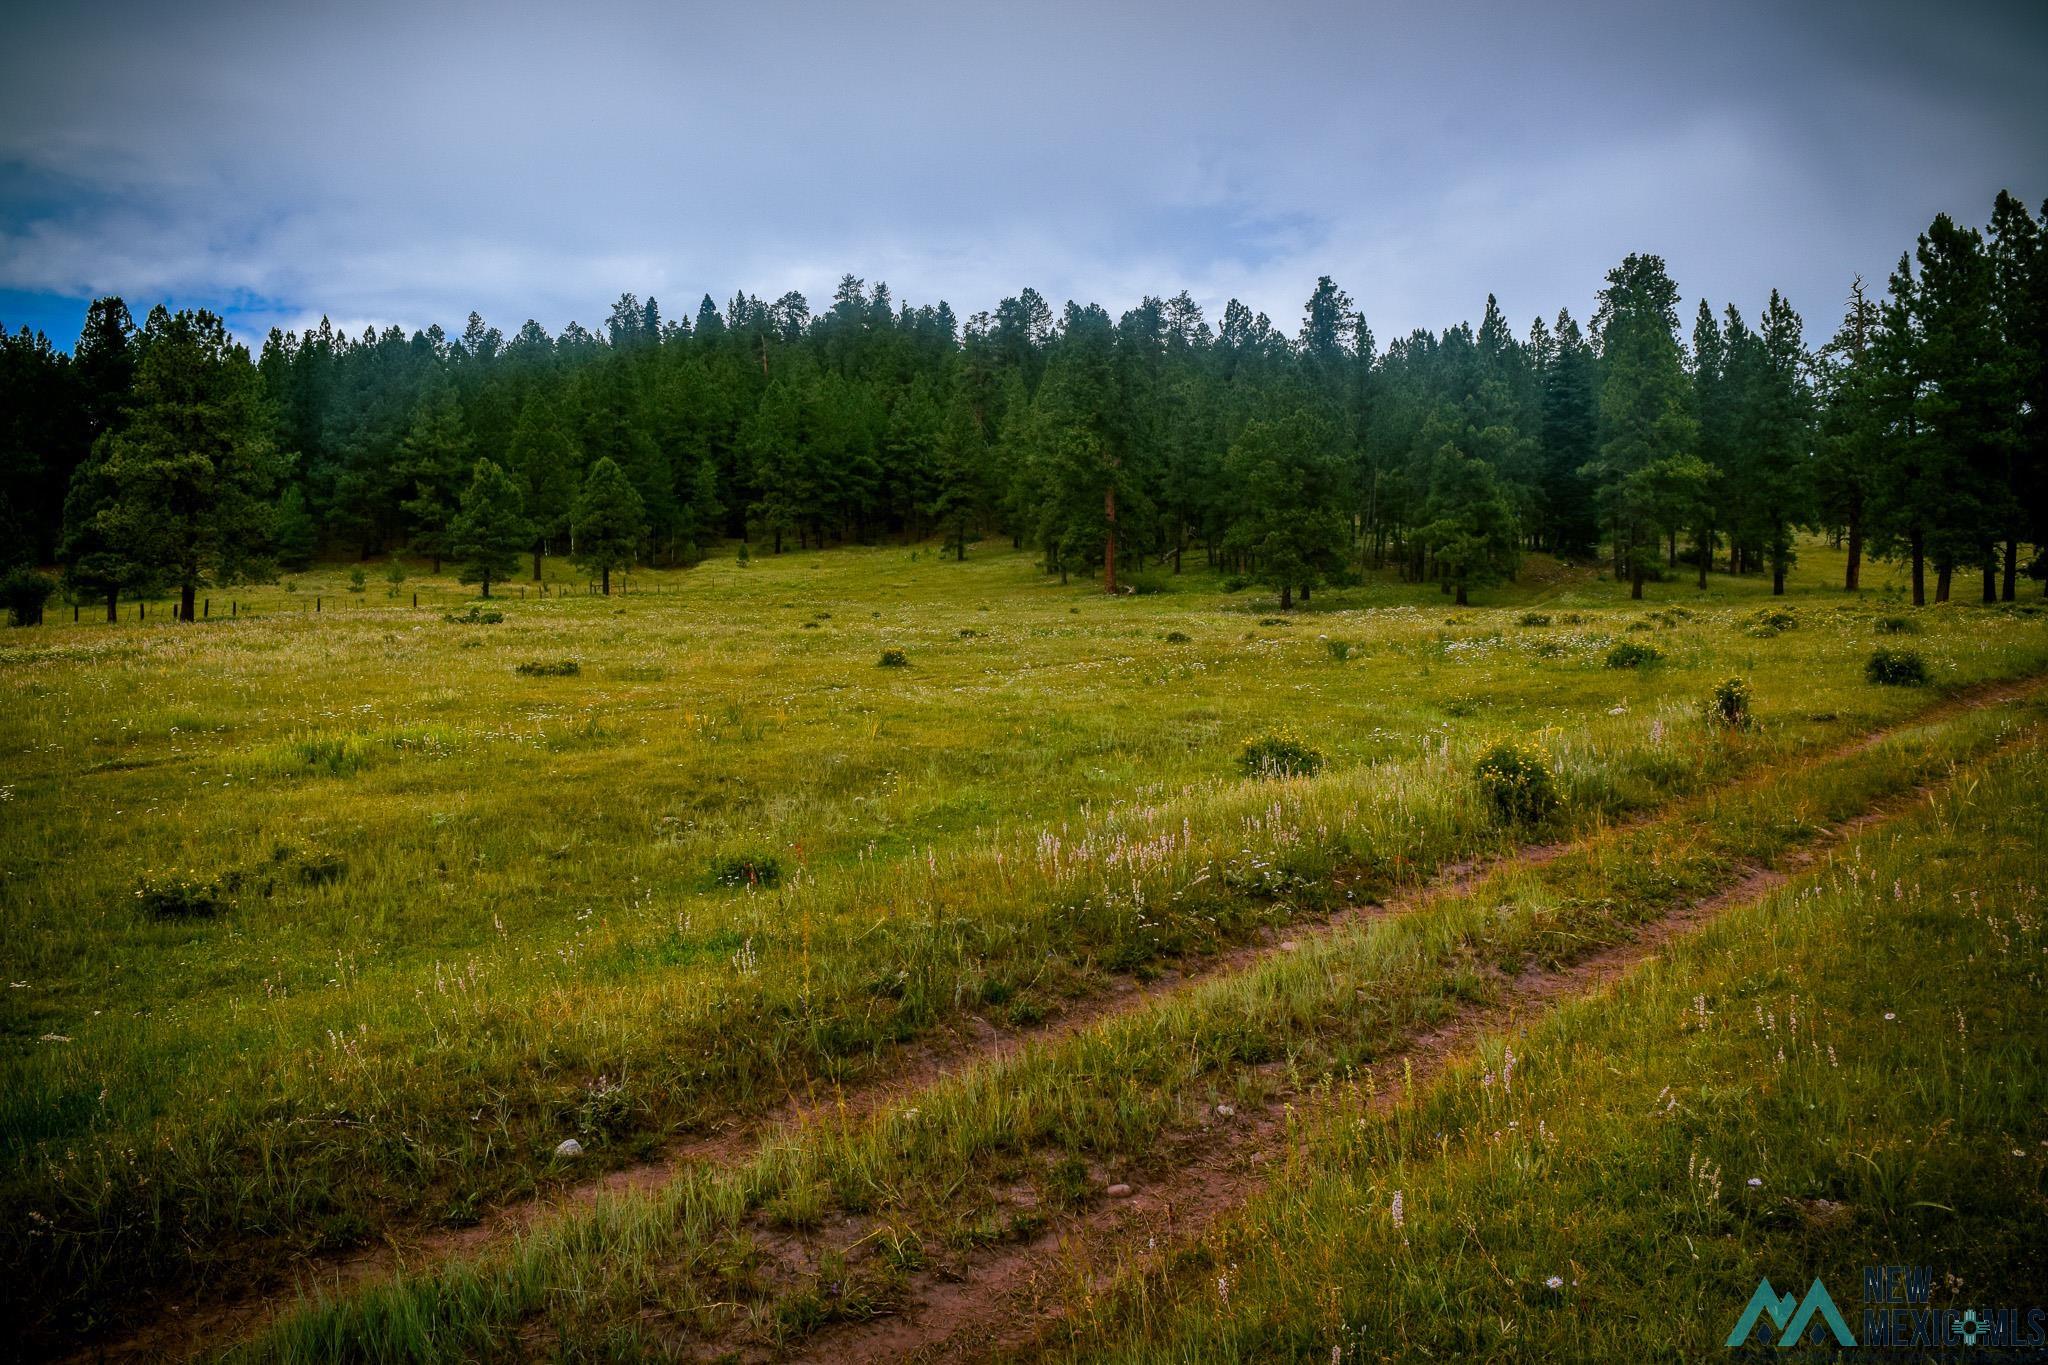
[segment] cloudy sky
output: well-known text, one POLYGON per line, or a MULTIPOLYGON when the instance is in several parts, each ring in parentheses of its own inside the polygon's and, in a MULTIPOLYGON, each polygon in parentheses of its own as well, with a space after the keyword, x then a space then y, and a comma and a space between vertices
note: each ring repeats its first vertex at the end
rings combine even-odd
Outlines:
POLYGON ((671 315, 709 294, 807 292, 816 306, 847 271, 967 315, 1027 286, 1112 308, 1186 288, 1212 312, 1239 296, 1292 331, 1317 274, 1336 276, 1380 336, 1477 317, 1490 290, 1518 325, 1567 305, 1583 316, 1605 270, 1631 249, 1663 254, 1686 294, 1754 309, 1779 286, 1824 337, 1854 272, 1878 279, 1938 210, 1981 224, 1999 187, 2048 198, 2048 2, 1432 4, 1053 2, 643 4, 157 3, 7 5, 0 31, 0 324, 40 327, 68 346, 91 295, 214 307, 251 339, 275 323, 460 325, 472 308, 509 332, 522 321, 598 323, 621 291, 656 296, 671 315))

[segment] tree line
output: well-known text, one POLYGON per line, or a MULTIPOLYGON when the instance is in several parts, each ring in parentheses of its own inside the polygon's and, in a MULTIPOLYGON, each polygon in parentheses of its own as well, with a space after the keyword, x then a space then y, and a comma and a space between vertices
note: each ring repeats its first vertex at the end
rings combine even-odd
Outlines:
POLYGON ((1908 563, 1914 601, 1947 600, 1955 574, 1981 571, 1984 600, 2011 599, 2021 572, 2043 576, 2048 513, 2048 217, 2001 193, 1986 231, 1937 216, 1876 296, 1857 280, 1832 340, 1809 352, 1800 315, 1775 290, 1754 319, 1702 302, 1688 332, 1662 259, 1633 254, 1608 273, 1592 317, 1539 319, 1518 336, 1490 296, 1480 321, 1377 343, 1363 315, 1328 276, 1318 281, 1293 335, 1234 299, 1213 325, 1186 292, 1111 315, 1095 304, 1053 307, 1030 288, 962 321, 946 304, 914 307, 849 275, 821 313, 795 292, 769 303, 743 293, 680 318, 625 294, 598 334, 572 323, 557 337, 530 321, 509 338, 472 313, 464 331, 272 332, 253 358, 212 313, 154 308, 138 328, 120 298, 96 300, 69 355, 25 329, 0 339, 0 560, 60 567, 78 601, 174 589, 188 618, 199 587, 264 577, 324 555, 406 551, 457 565, 484 589, 563 549, 603 581, 628 564, 687 565, 732 538, 763 551, 936 535, 956 557, 989 534, 1035 550, 1049 575, 1094 574, 1109 591, 1149 562, 1179 572, 1188 554, 1279 592, 1283 604, 1389 564, 1456 597, 1511 576, 1526 550, 1605 559, 1634 589, 1671 571, 1768 573, 1781 592, 1803 531, 1821 530, 1847 545, 1849 589, 1872 553, 1908 563))

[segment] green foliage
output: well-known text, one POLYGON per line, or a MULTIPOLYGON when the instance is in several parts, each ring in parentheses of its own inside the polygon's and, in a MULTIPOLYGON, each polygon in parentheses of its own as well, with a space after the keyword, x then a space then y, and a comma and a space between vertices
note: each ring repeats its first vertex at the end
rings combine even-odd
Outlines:
POLYGON ((367 574, 360 566, 350 570, 348 581, 349 592, 362 595, 366 590, 367 584, 367 574))
POLYGON ((1665 657, 1662 651, 1644 642, 1625 641, 1614 646, 1605 657, 1605 666, 1611 669, 1636 669, 1661 662, 1665 657))
POLYGON ((747 853, 722 855, 712 861, 709 871, 712 884, 723 887, 744 887, 771 889, 780 885, 783 873, 779 859, 775 854, 751 852, 747 853))
POLYGON ((605 457, 593 465, 575 506, 576 563, 587 572, 599 574, 608 595, 612 571, 632 565, 647 529, 646 508, 640 493, 615 461, 605 457))
POLYGON ((1474 776, 1484 801, 1497 818, 1508 823, 1529 823, 1542 819, 1556 807, 1557 797, 1554 779, 1543 751, 1533 744, 1502 740, 1489 747, 1475 763, 1474 776))
POLYGON ((909 666, 909 660, 905 652, 900 649, 891 648, 881 651, 878 661, 878 666, 886 668, 903 668, 909 666))
POLYGON ((1166 633, 1162 638, 1166 644, 1186 644, 1192 642, 1192 637, 1183 631, 1175 630, 1166 633))
POLYGON ((45 575, 23 566, 10 571, 0 578, 0 604, 4 604, 10 625, 19 627, 37 624, 42 620, 45 604, 57 589, 57 584, 45 575))
POLYGON ((213 919, 232 907, 233 901, 220 879, 203 877, 193 872, 173 871, 147 874, 139 878, 134 896, 143 913, 152 919, 163 920, 213 919))
POLYGON ((1747 729, 1752 723, 1752 709, 1753 691, 1748 681, 1739 677, 1730 677, 1717 685, 1707 707, 1709 718, 1733 729, 1747 729))
POLYGON ((1873 624, 1877 633, 1886 635, 1922 634, 1922 626, 1912 618, 1898 615, 1892 615, 1877 618, 1873 624))
POLYGON ((443 621, 453 624, 500 624, 504 619, 503 613, 499 610, 474 604, 460 610, 444 613, 443 621))
POLYGON ((1340 664, 1348 661, 1352 656, 1354 647, 1350 641, 1331 638, 1325 641, 1326 650, 1333 661, 1340 664))
POLYGON ((478 459, 458 515, 448 529, 447 552, 460 562, 460 582, 480 584, 482 596, 489 599, 491 584, 517 572, 523 551, 533 538, 533 527, 521 511, 521 496, 515 483, 496 462, 478 459))
POLYGON ((1908 649, 1881 647, 1871 653, 1864 670, 1866 679, 1871 683, 1885 686, 1914 687, 1925 685, 1930 679, 1925 659, 1919 652, 1908 649))
POLYGON ((520 675, 542 677, 557 677, 578 676, 581 671, 580 661, 572 659, 555 661, 525 661, 516 666, 515 671, 520 675))
POLYGON ((1261 779, 1313 776, 1321 771, 1326 761, 1323 754, 1289 731, 1279 731, 1252 739, 1244 745, 1239 757, 1239 765, 1246 777, 1261 779))
POLYGON ((1552 617, 1549 613, 1530 611, 1522 614, 1518 619, 1518 625, 1525 627, 1547 627, 1552 625, 1552 617))

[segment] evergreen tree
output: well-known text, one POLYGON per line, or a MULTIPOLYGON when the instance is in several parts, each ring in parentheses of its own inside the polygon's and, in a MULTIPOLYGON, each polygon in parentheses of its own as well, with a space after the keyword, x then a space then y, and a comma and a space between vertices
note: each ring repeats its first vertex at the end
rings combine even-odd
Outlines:
POLYGON ((413 493, 401 506, 411 525, 410 548, 431 558, 437 575, 443 559, 452 553, 452 526, 460 510, 465 477, 470 473, 473 461, 471 442, 455 390, 438 375, 415 407, 410 426, 398 452, 401 477, 413 493))
POLYGON ((1659 501, 1649 495, 1656 480, 1639 477, 1654 463, 1693 453, 1697 426, 1689 411, 1687 385, 1676 335, 1676 289, 1659 257, 1633 254, 1609 274, 1595 321, 1604 372, 1599 409, 1600 446, 1596 472, 1615 539, 1617 567, 1631 578, 1631 597, 1640 599, 1649 558, 1656 553, 1659 501))
POLYGON ((553 404, 543 392, 530 393, 521 409, 509 451, 511 466, 516 473, 523 493, 523 511, 536 530, 532 550, 534 582, 541 581, 543 557, 550 542, 567 534, 576 488, 576 450, 553 404))
POLYGON ((179 590, 178 618, 194 620, 197 588, 257 578, 268 572, 272 513, 269 501, 279 472, 257 374, 245 349, 230 339, 221 320, 207 311, 171 313, 160 306, 152 312, 144 331, 133 404, 119 427, 100 438, 89 485, 105 495, 82 498, 78 510, 92 525, 76 527, 75 546, 103 546, 139 575, 167 582, 179 590))
POLYGON ((479 459, 474 466, 471 482, 461 498, 460 509, 448 529, 448 554, 460 562, 459 582, 480 584, 482 597, 489 599, 493 581, 501 581, 518 571, 521 556, 533 538, 533 527, 523 514, 519 487, 501 466, 488 459, 479 459))
POLYGON ((1255 580, 1278 589, 1282 610, 1292 609, 1295 589, 1306 592, 1342 568, 1349 540, 1344 514, 1343 464, 1336 451, 1336 436, 1328 421, 1303 406, 1275 419, 1254 419, 1241 430, 1224 461, 1236 511, 1224 539, 1224 549, 1238 557, 1255 580))
POLYGON ((276 509, 273 531, 273 540, 279 565, 292 569, 304 569, 310 564, 318 548, 318 531, 307 508, 304 492, 300 486, 293 484, 287 488, 276 509))
POLYGON ((1883 440, 1873 350, 1880 323, 1878 307, 1868 296, 1861 276, 1853 281, 1845 316, 1830 342, 1823 348, 1817 363, 1820 416, 1815 469, 1817 502, 1823 518, 1842 531, 1846 549, 1845 591, 1858 591, 1868 526, 1871 484, 1881 466, 1883 440))
POLYGON ((1423 512, 1428 520, 1420 529, 1421 540, 1435 559, 1444 580, 1452 586, 1457 606, 1469 605, 1468 590, 1500 582, 1514 572, 1519 559, 1519 530, 1516 518, 1487 461, 1470 456, 1450 441, 1439 447, 1423 512))
POLYGON ((645 506, 637 490, 619 466, 609 458, 601 458, 593 465, 575 506, 576 561, 585 571, 600 574, 605 595, 609 595, 611 571, 632 565, 647 528, 645 506))

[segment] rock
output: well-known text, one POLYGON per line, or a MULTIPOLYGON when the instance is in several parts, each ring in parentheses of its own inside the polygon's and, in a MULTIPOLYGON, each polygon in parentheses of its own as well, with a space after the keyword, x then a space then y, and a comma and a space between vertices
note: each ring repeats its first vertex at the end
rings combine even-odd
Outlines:
POLYGON ((1106 1192, 1108 1197, 1121 1199, 1130 1197, 1133 1191, 1129 1184, 1120 1182, 1108 1186, 1106 1192))
POLYGON ((1227 1104, 1219 1104, 1215 1106, 1215 1112, 1219 1117, 1226 1118, 1234 1116, 1235 1111, 1233 1107, 1227 1104))
POLYGON ((554 1155, 558 1158, 573 1158, 580 1157, 584 1150, 580 1142, 573 1138, 569 1138, 562 1141, 554 1150, 554 1155))

